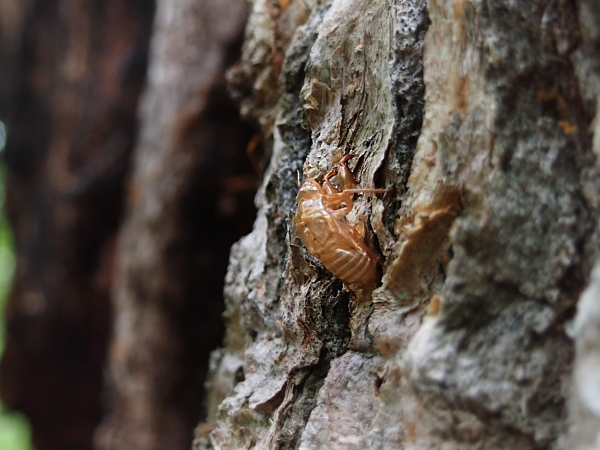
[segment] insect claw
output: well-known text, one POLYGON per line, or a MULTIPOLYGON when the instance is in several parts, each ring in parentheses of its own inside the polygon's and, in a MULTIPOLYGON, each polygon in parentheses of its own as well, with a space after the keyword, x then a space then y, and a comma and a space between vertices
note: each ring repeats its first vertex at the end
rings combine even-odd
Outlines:
POLYGON ((341 160, 340 161, 340 165, 346 164, 350 159, 358 157, 360 155, 352 154, 348 154, 344 156, 343 156, 341 160))
POLYGON ((329 180, 334 176, 335 176, 338 174, 338 170, 337 168, 333 168, 326 174, 324 178, 328 181, 329 180))

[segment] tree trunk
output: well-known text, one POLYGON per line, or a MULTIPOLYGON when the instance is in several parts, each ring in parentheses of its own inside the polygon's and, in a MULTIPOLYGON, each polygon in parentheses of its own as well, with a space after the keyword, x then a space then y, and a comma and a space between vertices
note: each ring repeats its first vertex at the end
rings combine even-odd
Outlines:
POLYGON ((8 330, 7 345, 2 364, 2 399, 8 408, 21 410, 30 418, 36 449, 136 448, 190 448, 194 426, 203 416, 203 388, 210 352, 222 342, 222 290, 230 245, 250 230, 255 214, 252 199, 257 177, 243 152, 254 131, 242 123, 226 92, 224 69, 238 59, 246 12, 244 1, 158 1, 153 33, 149 74, 140 115, 139 135, 135 146, 138 98, 146 81, 147 50, 154 17, 154 2, 97 0, 83 2, 67 0, 19 2, 0 0, 2 89, 1 117, 9 129, 5 159, 9 170, 8 195, 10 217, 15 230, 18 268, 7 312, 8 330), (105 352, 111 328, 113 333, 108 358, 105 352), (127 192, 124 188, 129 167, 132 173, 127 192), (110 376, 102 384, 106 365, 110 376), (111 315, 110 294, 116 306, 111 315))
POLYGON ((109 357, 111 402, 109 413, 97 435, 97 449, 189 449, 192 438, 192 430, 203 414, 203 392, 210 352, 221 343, 223 326, 220 318, 223 310, 222 291, 229 249, 235 239, 250 229, 255 213, 251 203, 256 181, 246 157, 240 152, 251 138, 250 127, 240 125, 238 116, 225 91, 224 71, 237 57, 246 15, 243 0, 198 1, 194 0, 167 0, 158 2, 151 49, 148 81, 140 112, 141 127, 136 147, 132 179, 129 186, 129 209, 119 235, 119 247, 113 283, 114 321, 109 357))
POLYGON ((600 92, 600 11, 594 1, 507 2, 433 1, 255 1, 249 22, 242 60, 230 74, 245 113, 256 118, 272 141, 271 163, 257 197, 258 215, 253 232, 233 247, 225 289, 228 321, 226 343, 213 370, 209 396, 221 406, 209 408, 214 429, 200 428, 195 448, 336 449, 472 449, 597 448, 598 402, 598 286, 586 290, 589 313, 581 311, 573 328, 575 308, 598 254, 598 173, 595 161, 600 129, 594 119, 600 92), (296 171, 319 182, 347 154, 359 155, 354 168, 362 186, 389 189, 385 196, 357 196, 347 223, 365 231, 365 240, 384 257, 381 284, 374 290, 337 280, 300 242, 295 224, 296 171), (576 338, 577 345, 576 376, 572 377, 576 338))
POLYGON ((124 182, 135 134, 136 110, 146 71, 147 47, 153 15, 153 3, 134 0, 40 0, 22 1, 0 0, 0 90, 1 94, 0 119, 7 124, 8 137, 4 158, 8 171, 7 188, 7 209, 14 231, 17 265, 13 287, 6 312, 7 338, 0 371, 2 400, 7 407, 23 411, 31 421, 34 445, 37 450, 56 449, 90 449, 94 432, 102 416, 101 389, 110 316, 109 294, 114 244, 123 204, 124 182))

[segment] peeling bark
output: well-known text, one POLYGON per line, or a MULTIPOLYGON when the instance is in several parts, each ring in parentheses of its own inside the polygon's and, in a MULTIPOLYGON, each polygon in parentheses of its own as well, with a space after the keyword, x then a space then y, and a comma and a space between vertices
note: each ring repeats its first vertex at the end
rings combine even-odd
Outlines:
MULTIPOLYGON (((245 113, 257 119, 271 145, 271 161, 256 200, 259 211, 253 232, 233 247, 225 289, 228 324, 225 346, 214 356, 211 393, 214 429, 200 429, 195 448, 299 448, 512 449, 563 448, 566 441, 580 442, 575 409, 567 410, 567 395, 578 382, 572 377, 574 344, 567 332, 597 253, 598 179, 590 125, 596 112, 598 39, 593 2, 421 1, 255 1, 247 30, 243 58, 230 76, 245 113), (365 230, 365 240, 385 258, 381 285, 372 292, 343 284, 300 244, 293 225, 297 173, 320 180, 346 153, 359 155, 354 169, 362 187, 384 187, 392 191, 381 198, 358 196, 348 222, 365 230)), ((596 420, 591 414, 587 428, 590 433, 596 420)))

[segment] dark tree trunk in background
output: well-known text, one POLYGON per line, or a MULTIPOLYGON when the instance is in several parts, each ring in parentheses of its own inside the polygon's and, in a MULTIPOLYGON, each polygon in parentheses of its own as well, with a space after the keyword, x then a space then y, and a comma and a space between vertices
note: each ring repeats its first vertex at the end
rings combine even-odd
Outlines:
POLYGON ((7 345, 1 368, 1 394, 6 407, 23 411, 31 421, 36 449, 143 448, 185 449, 190 447, 193 427, 203 416, 203 387, 210 351, 222 343, 222 287, 231 244, 249 230, 255 214, 252 200, 257 178, 244 152, 253 132, 241 123, 225 88, 224 69, 237 59, 245 20, 245 2, 160 2, 154 25, 154 1, 133 0, 39 0, 23 2, 0 0, 1 120, 7 124, 9 135, 5 157, 8 169, 8 208, 15 233, 18 263, 14 288, 9 301, 7 345), (147 84, 138 125, 139 97, 147 84), (147 71, 151 33, 153 37, 149 78, 147 71), (118 231, 125 210, 129 211, 119 238, 118 231), (107 361, 107 346, 111 329, 114 333, 107 361), (111 291, 117 307, 111 317, 111 291), (106 365, 110 367, 109 381, 104 379, 106 365))
POLYGON ((137 105, 146 75, 147 53, 153 17, 153 3, 134 0, 39 0, 20 2, 1 0, 0 7, 2 29, 0 86, 2 90, 0 119, 6 122, 9 134, 5 155, 8 172, 8 212, 15 234, 17 263, 16 276, 7 311, 8 330, 7 345, 0 369, 2 398, 7 407, 22 410, 31 420, 36 450, 91 448, 92 437, 102 415, 101 396, 109 322, 109 294, 115 238, 122 212, 125 181, 136 130, 137 105))
POLYGON ((199 1, 195 0, 158 1, 151 48, 148 81, 140 109, 140 131, 136 147, 129 193, 129 208, 120 234, 113 289, 114 313, 114 331, 109 354, 110 380, 110 412, 98 435, 98 449, 189 449, 192 438, 192 431, 201 416, 204 385, 210 353, 222 341, 223 283, 230 247, 235 239, 250 230, 255 214, 252 202, 257 180, 243 151, 252 136, 248 127, 240 126, 236 111, 226 93, 224 72, 238 57, 246 14, 244 0, 199 1))
POLYGON ((156 9, 145 1, 0 0, 2 120, 8 123, 9 212, 17 238, 18 268, 8 312, 8 343, 1 369, 1 395, 7 405, 31 417, 37 449, 174 450, 189 448, 196 422, 195 449, 511 449, 596 449, 600 440, 600 268, 591 275, 600 258, 600 116, 600 6, 596 0, 541 0, 536 2, 447 0, 156 0, 156 9), (356 195, 348 223, 364 233, 365 242, 382 257, 381 283, 375 290, 336 279, 300 242, 294 225, 298 176, 320 180, 347 154, 360 155, 350 163, 362 187, 386 187, 386 195, 356 195), (244 150, 258 168, 265 158, 252 150, 260 139, 270 160, 256 198, 258 211, 252 232, 233 245, 226 274, 229 246, 251 227, 254 177, 244 150), (227 76, 242 115, 258 124, 260 137, 240 123, 225 93, 225 68, 239 59, 227 76), (222 348, 210 353, 220 343, 223 284, 226 326, 222 348), (249 4, 249 15, 241 57, 236 56, 249 4))

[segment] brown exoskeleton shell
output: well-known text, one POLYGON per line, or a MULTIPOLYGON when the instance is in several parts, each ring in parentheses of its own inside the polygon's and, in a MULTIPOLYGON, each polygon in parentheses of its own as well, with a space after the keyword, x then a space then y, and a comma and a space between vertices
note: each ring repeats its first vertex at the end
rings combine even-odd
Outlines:
POLYGON ((326 268, 347 284, 374 285, 380 280, 377 268, 380 259, 367 245, 362 234, 346 220, 346 216, 353 208, 352 195, 356 193, 385 193, 384 189, 356 189, 357 183, 346 162, 356 155, 346 155, 342 159, 338 168, 334 169, 327 174, 322 185, 313 179, 307 180, 300 189, 297 197, 298 207, 295 223, 298 236, 310 252, 321 261, 326 268), (340 189, 335 188, 330 180, 335 174, 338 178, 340 189))

